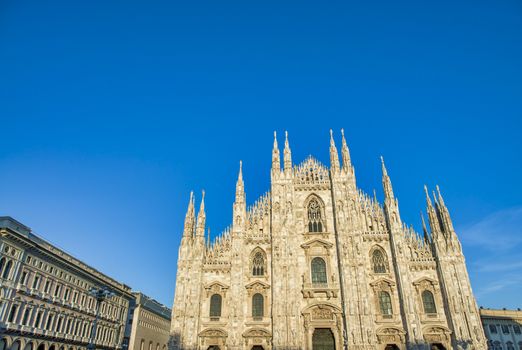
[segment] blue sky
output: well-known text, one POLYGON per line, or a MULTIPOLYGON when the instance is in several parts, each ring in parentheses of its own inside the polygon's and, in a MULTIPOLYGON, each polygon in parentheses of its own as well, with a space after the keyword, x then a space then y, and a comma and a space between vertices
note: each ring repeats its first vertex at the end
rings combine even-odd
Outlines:
POLYGON ((6 1, 0 3, 0 214, 13 216, 47 239, 95 267, 170 306, 173 296, 178 245, 190 189, 206 192, 207 221, 214 236, 229 224, 239 160, 243 159, 247 201, 251 203, 268 189, 273 130, 288 130, 295 163, 312 154, 328 165, 329 129, 345 129, 360 187, 371 194, 374 188, 382 199, 379 155, 384 155, 404 220, 420 228, 419 211, 425 207, 422 185, 440 185, 464 248, 474 290, 480 306, 521 308, 522 266, 521 136, 522 118, 522 4, 518 1, 342 1, 338 2, 116 1, 6 1))

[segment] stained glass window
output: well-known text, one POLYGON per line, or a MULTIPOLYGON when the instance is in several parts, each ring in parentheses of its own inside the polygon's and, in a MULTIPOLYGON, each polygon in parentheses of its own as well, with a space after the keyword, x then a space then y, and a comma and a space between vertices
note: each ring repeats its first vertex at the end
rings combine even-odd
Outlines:
POLYGON ((326 284, 327 282, 326 264, 324 260, 321 258, 317 257, 313 259, 312 260, 311 265, 312 279, 312 283, 315 284, 326 284))
POLYGON ((321 212, 321 207, 318 201, 314 198, 309 202, 308 207, 309 230, 309 232, 323 232, 321 212))
POLYGON ((252 274, 255 276, 263 276, 264 274, 264 257, 262 253, 261 252, 257 252, 254 256, 252 263, 252 274))
POLYGON ((211 296, 210 303, 210 317, 219 317, 221 316, 222 298, 220 294, 214 294, 211 296))
POLYGON ((422 297, 424 308, 424 310, 426 314, 435 314, 436 312, 436 308, 434 299, 433 295, 430 291, 426 290, 422 292, 422 297))
POLYGON ((387 265, 386 260, 382 251, 380 250, 375 250, 372 255, 372 261, 373 269, 374 273, 386 273, 387 271, 387 265))
POLYGON ((252 316, 255 318, 264 316, 264 297, 260 294, 258 293, 253 295, 252 300, 252 316))
POLYGON ((392 311, 392 307, 391 298, 389 293, 384 291, 380 291, 382 292, 379 292, 379 301, 381 312, 383 315, 387 316, 391 316, 393 312, 392 311))

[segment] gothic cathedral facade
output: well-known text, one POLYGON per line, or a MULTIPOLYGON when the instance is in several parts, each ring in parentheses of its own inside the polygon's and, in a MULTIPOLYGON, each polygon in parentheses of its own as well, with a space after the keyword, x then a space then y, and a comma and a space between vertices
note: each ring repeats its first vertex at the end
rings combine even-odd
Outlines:
POLYGON ((170 346, 172 350, 261 349, 301 350, 362 349, 390 350, 395 349, 466 349, 487 350, 486 341, 469 278, 460 242, 454 230, 449 212, 439 191, 433 198, 426 192, 430 233, 423 221, 424 232, 422 236, 402 222, 397 201, 385 165, 382 161, 383 205, 357 188, 354 169, 343 132, 341 154, 342 164, 332 135, 330 142, 330 169, 311 157, 294 167, 287 135, 285 140, 282 170, 278 145, 275 137, 272 155, 271 190, 247 208, 241 165, 236 186, 232 225, 212 242, 205 238, 205 220, 204 197, 196 218, 194 198, 191 193, 178 259, 175 295, 172 316, 170 346))

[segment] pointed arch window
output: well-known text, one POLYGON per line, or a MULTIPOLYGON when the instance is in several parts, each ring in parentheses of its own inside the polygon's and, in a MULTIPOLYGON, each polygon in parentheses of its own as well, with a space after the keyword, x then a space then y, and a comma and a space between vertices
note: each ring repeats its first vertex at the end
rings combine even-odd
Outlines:
POLYGON ((254 255, 254 256, 252 260, 252 275, 255 276, 264 276, 265 264, 265 259, 263 254, 261 251, 257 251, 254 255))
POLYGON ((316 198, 312 198, 308 204, 308 228, 309 232, 323 232, 322 208, 319 202, 316 198))
POLYGON ((431 291, 425 290, 422 294, 422 299, 425 313, 428 314, 436 314, 436 307, 434 297, 431 291))
POLYGON ((311 270, 312 284, 326 284, 327 282, 327 278, 326 265, 325 261, 321 258, 320 257, 316 257, 312 259, 311 264, 311 270))
POLYGON ((381 312, 382 315, 386 317, 391 317, 393 313, 392 307, 391 298, 389 293, 385 291, 380 291, 379 294, 379 304, 381 312))
POLYGON ((252 300, 252 314, 253 318, 262 318, 264 315, 264 298, 262 294, 257 293, 253 295, 252 300))
POLYGON ((387 271, 387 263, 385 255, 382 250, 378 249, 376 249, 372 254, 372 264, 373 272, 376 273, 386 273, 387 271))
POLYGON ((213 318, 218 318, 221 316, 222 304, 222 298, 220 294, 214 294, 211 296, 210 303, 210 317, 213 318))

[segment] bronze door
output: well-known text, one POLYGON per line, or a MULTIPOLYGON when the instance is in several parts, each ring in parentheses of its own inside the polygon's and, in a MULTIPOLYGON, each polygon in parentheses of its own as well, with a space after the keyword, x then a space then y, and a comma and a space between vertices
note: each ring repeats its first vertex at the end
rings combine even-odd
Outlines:
POLYGON ((312 339, 313 347, 312 345, 313 350, 335 350, 335 340, 333 334, 331 330, 327 328, 318 328, 314 330, 312 339))

